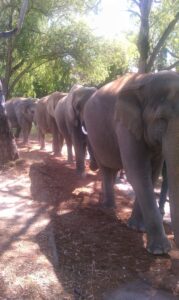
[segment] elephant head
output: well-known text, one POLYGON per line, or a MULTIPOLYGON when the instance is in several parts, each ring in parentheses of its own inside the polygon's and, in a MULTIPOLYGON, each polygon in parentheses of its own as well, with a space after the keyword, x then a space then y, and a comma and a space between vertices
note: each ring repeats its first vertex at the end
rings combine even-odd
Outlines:
POLYGON ((77 172, 83 176, 85 174, 84 172, 85 168, 84 163, 86 152, 86 146, 87 146, 89 154, 90 154, 90 167, 94 169, 93 170, 97 168, 96 165, 95 159, 87 137, 82 129, 83 117, 83 113, 86 102, 88 101, 91 96, 96 90, 96 88, 92 87, 86 87, 79 85, 74 85, 70 91, 68 95, 65 100, 66 102, 66 124, 69 132, 71 136, 72 142, 74 146, 76 159, 77 172))
MULTIPOLYGON (((138 140, 144 139, 148 147, 162 153, 167 165, 167 172, 169 183, 170 206, 172 223, 174 234, 177 246, 179 246, 179 75, 175 72, 167 72, 167 71, 154 74, 137 75, 137 74, 129 75, 127 80, 121 89, 118 94, 118 100, 116 103, 115 117, 116 121, 120 121, 123 125, 129 129, 138 140)), ((121 84, 124 79, 121 77, 121 84)))
POLYGON ((86 87, 78 85, 75 85, 70 92, 69 95, 71 103, 71 104, 69 108, 69 117, 74 126, 77 127, 80 121, 81 124, 83 121, 83 115, 84 107, 89 98, 92 96, 97 89, 94 87, 86 87))
POLYGON ((24 117, 28 122, 32 123, 34 120, 35 111, 37 102, 37 99, 29 98, 26 99, 21 102, 21 112, 24 117))

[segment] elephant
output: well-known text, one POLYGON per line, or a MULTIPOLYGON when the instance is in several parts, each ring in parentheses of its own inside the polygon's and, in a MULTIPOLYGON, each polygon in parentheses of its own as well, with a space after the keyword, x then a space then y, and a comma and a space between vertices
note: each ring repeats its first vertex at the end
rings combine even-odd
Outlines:
POLYGON ((55 111, 55 118, 59 131, 64 137, 67 145, 68 159, 69 163, 73 161, 72 149, 72 145, 74 146, 76 161, 76 168, 77 172, 81 177, 85 176, 85 158, 87 146, 90 156, 90 165, 91 169, 95 169, 96 167, 95 161, 91 152, 91 148, 87 140, 84 127, 82 130, 83 117, 83 113, 84 107, 86 103, 92 94, 96 91, 96 87, 85 87, 81 85, 75 84, 71 89, 67 96, 64 97, 57 105, 55 111))
POLYGON ((67 94, 62 92, 56 91, 44 97, 39 100, 36 107, 35 116, 35 122, 38 129, 38 136, 41 148, 41 150, 45 148, 45 134, 48 133, 52 133, 53 138, 52 145, 52 149, 55 155, 57 155, 61 153, 61 149, 63 145, 63 138, 58 131, 58 129, 55 121, 54 114, 55 108, 58 102, 67 94))
POLYGON ((176 72, 168 71, 160 71, 162 72, 143 74, 131 73, 127 74, 104 86, 94 93, 85 105, 83 116, 89 140, 102 175, 103 205, 110 207, 115 207, 114 192, 113 187, 117 172, 124 167, 129 182, 133 187, 136 197, 132 213, 127 226, 137 230, 145 229, 147 233, 147 249, 150 253, 157 254, 162 254, 170 252, 171 246, 165 234, 161 215, 156 202, 154 191, 154 185, 159 175, 164 159, 167 166, 167 173, 169 189, 170 206, 172 225, 176 244, 179 248, 179 203, 177 202, 179 198, 179 84, 179 76, 176 72))
POLYGON ((36 105, 36 100, 38 99, 32 98, 16 97, 18 98, 12 98, 5 103, 5 111, 6 109, 8 119, 12 128, 16 128, 15 138, 19 138, 20 133, 22 132, 23 140, 23 144, 27 144, 28 142, 28 138, 31 130, 33 119, 34 121, 34 116, 36 105))

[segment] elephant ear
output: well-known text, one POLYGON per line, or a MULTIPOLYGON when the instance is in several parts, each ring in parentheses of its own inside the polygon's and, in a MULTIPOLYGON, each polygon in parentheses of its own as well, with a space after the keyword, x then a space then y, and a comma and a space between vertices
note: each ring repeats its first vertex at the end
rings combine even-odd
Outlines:
POLYGON ((92 87, 81 87, 81 88, 74 92, 74 95, 72 104, 74 112, 75 118, 81 121, 82 123, 83 119, 83 114, 84 108, 86 103, 92 95, 96 90, 96 88, 92 87))
POLYGON ((73 123, 73 126, 77 127, 78 125, 78 121, 76 117, 76 114, 74 109, 73 104, 76 94, 75 92, 83 86, 75 84, 71 89, 68 94, 66 100, 66 113, 68 120, 72 125, 73 123))
POLYGON ((115 115, 115 119, 116 121, 120 121, 129 131, 133 133, 136 138, 138 140, 142 138, 143 134, 143 128, 142 109, 141 100, 137 94, 135 90, 130 90, 124 92, 120 94, 118 99, 116 103, 115 115))

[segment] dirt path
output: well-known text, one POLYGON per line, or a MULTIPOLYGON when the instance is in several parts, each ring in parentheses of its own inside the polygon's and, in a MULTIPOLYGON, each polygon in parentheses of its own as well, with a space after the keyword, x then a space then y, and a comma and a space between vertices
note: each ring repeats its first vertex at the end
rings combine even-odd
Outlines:
MULTIPOLYGON (((0 249, 0 299, 33 299, 86 300, 91 299, 95 300, 160 299, 179 299, 179 252, 174 245, 170 255, 162 257, 155 257, 147 253, 144 248, 145 240, 145 235, 131 231, 127 228, 126 223, 131 211, 132 203, 130 197, 132 192, 126 184, 123 193, 116 188, 116 198, 117 208, 115 212, 106 212, 100 208, 101 190, 99 174, 88 171, 88 176, 84 180, 77 177, 73 166, 66 164, 65 157, 55 158, 49 154, 50 145, 47 152, 38 151, 38 146, 34 141, 29 148, 21 148, 20 153, 23 160, 9 169, 4 171, 0 176, 0 234, 1 238, 0 249)), ((170 226, 166 225, 166 229, 171 242, 173 238, 170 226)))
POLYGON ((40 161, 47 154, 41 153, 40 157, 37 152, 30 149, 20 149, 21 155, 25 160, 21 161, 16 165, 7 170, 0 175, 1 180, 0 185, 0 235, 1 239, 0 248, 0 299, 66 299, 63 288, 58 279, 54 268, 58 264, 55 244, 54 239, 53 229, 50 225, 50 218, 49 211, 46 205, 34 202, 31 196, 30 189, 29 167, 31 163, 37 160, 40 161), (42 248, 46 249, 45 254, 43 254, 42 248))

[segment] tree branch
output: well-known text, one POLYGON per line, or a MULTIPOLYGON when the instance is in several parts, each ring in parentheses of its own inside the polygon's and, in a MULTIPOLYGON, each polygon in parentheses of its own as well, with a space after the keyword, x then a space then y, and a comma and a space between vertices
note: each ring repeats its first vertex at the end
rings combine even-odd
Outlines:
POLYGON ((27 66, 23 71, 19 73, 12 83, 9 85, 9 89, 8 90, 9 94, 10 94, 12 90, 17 83, 23 76, 26 72, 27 74, 28 69, 29 71, 32 65, 31 64, 27 66))
POLYGON ((131 9, 128 9, 127 11, 137 16, 141 19, 141 15, 137 12, 131 9))
POLYGON ((7 38, 11 37, 17 33, 18 29, 16 27, 15 29, 8 31, 0 32, 0 38, 7 38))
POLYGON ((156 57, 160 50, 163 46, 166 40, 174 28, 179 19, 179 12, 178 12, 175 17, 169 24, 163 33, 160 39, 157 44, 153 50, 152 54, 151 55, 147 65, 147 71, 150 71, 156 58, 156 57))
POLYGON ((14 66, 11 70, 11 74, 13 74, 17 69, 18 71, 18 67, 19 68, 23 65, 24 61, 24 59, 21 60, 21 61, 14 66))
POLYGON ((170 70, 174 68, 179 65, 179 60, 177 61, 171 65, 165 68, 165 70, 170 70))
POLYGON ((179 59, 179 56, 178 56, 167 48, 168 49, 166 49, 169 54, 173 57, 179 59))
POLYGON ((27 11, 28 5, 29 0, 24 0, 22 3, 21 9, 20 11, 19 20, 16 28, 9 31, 6 31, 0 32, 0 38, 8 38, 13 36, 19 33, 22 27, 24 21, 25 15, 27 11))
POLYGON ((36 69, 42 65, 46 63, 55 59, 57 58, 53 57, 48 59, 47 60, 40 63, 34 67, 32 69, 32 64, 30 64, 21 72, 20 72, 10 85, 9 88, 9 93, 11 92, 14 87, 18 82, 28 71, 32 71, 36 69))
POLYGON ((139 8, 140 6, 140 2, 136 0, 132 0, 139 8))
POLYGON ((22 28, 22 26, 24 21, 25 15, 27 11, 29 2, 29 0, 24 0, 22 4, 19 17, 19 21, 17 25, 18 33, 19 33, 22 28))

